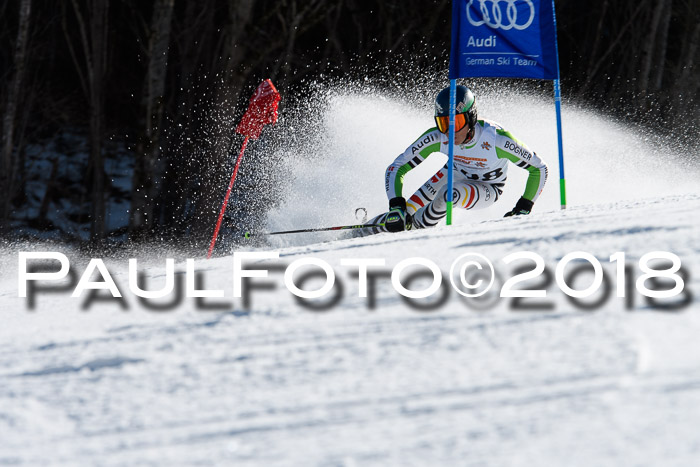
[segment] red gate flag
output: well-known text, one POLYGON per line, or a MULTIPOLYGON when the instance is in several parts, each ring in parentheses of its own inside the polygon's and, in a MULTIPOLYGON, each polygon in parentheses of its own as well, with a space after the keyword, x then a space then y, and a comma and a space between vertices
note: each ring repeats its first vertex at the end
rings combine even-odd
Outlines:
POLYGON ((242 118, 237 127, 236 132, 244 135, 253 139, 258 139, 265 124, 273 124, 277 122, 278 116, 278 107, 281 97, 269 78, 260 84, 251 98, 249 107, 242 118))
POLYGON ((272 83, 268 78, 260 84, 253 95, 250 100, 249 106, 236 129, 237 133, 245 135, 245 139, 242 145, 219 215, 207 255, 207 259, 211 257, 218 235, 223 218, 232 189, 234 184, 245 149, 250 138, 254 139, 258 139, 265 124, 276 124, 278 117, 278 105, 281 99, 280 95, 272 83))

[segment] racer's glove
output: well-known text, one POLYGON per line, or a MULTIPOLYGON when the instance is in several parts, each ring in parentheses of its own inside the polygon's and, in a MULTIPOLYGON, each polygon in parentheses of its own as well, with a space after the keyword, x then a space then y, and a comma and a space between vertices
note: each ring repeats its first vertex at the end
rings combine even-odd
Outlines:
POLYGON ((406 200, 402 197, 394 197, 389 202, 390 209, 385 218, 385 227, 388 232, 399 232, 410 229, 411 225, 411 217, 407 213, 406 200))
POLYGON ((534 205, 533 201, 521 197, 518 201, 513 209, 505 214, 504 217, 508 217, 516 215, 526 215, 530 213, 534 205))

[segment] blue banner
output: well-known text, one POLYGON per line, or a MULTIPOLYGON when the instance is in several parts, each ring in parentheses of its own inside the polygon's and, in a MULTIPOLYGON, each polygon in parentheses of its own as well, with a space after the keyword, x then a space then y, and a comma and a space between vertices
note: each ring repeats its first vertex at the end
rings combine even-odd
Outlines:
POLYGON ((543 79, 550 80, 559 79, 557 59, 556 28, 553 0, 453 0, 452 21, 452 37, 449 78, 453 79, 471 77, 498 77, 543 79))

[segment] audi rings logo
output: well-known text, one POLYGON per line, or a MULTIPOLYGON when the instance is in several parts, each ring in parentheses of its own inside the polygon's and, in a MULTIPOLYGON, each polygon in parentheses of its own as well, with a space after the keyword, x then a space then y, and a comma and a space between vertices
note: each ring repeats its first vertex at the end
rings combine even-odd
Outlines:
POLYGON ((509 30, 514 28, 517 30, 523 30, 529 27, 535 19, 535 7, 531 0, 473 0, 469 0, 467 7, 467 18, 471 25, 477 27, 485 24, 488 28, 496 29, 509 30), (519 11, 516 4, 520 2, 529 8, 529 17, 525 18, 519 18, 519 11), (475 1, 478 1, 481 19, 472 17, 472 11, 477 9, 472 7, 475 1))

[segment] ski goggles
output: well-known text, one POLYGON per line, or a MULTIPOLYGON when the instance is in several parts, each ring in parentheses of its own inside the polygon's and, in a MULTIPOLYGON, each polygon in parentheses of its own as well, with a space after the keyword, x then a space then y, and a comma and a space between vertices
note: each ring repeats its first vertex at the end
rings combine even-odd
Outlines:
MULTIPOLYGON (((436 116, 435 120, 438 130, 442 133, 447 133, 449 129, 449 116, 436 116)), ((467 122, 467 113, 460 113, 455 115, 455 132, 459 131, 466 126, 467 122)))

